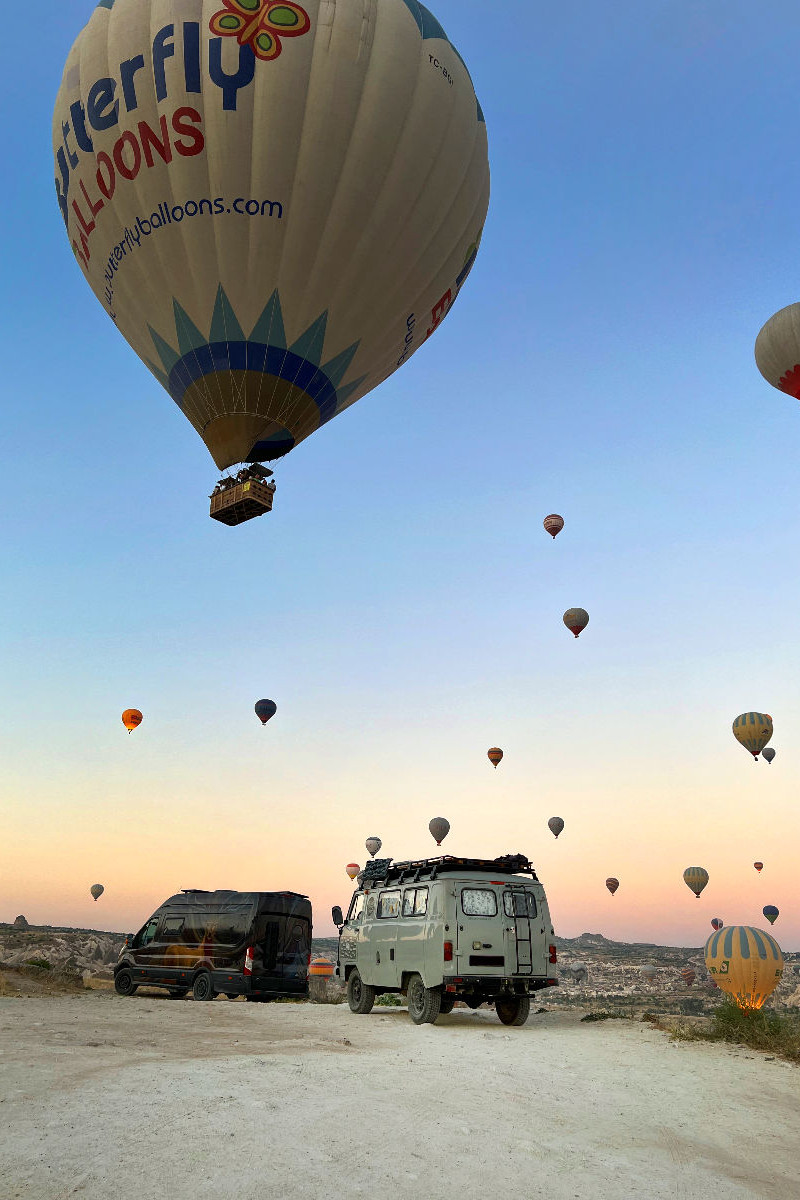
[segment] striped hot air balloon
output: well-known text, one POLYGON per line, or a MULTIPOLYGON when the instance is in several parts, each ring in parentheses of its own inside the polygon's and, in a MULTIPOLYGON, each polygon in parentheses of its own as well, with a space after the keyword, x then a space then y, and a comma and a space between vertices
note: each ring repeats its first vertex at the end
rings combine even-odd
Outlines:
POLYGON ((759 874, 762 870, 764 865, 762 861, 757 861, 752 864, 759 874))
POLYGON ((351 880, 354 880, 359 873, 360 869, 359 864, 353 863, 349 863, 346 867, 346 873, 351 880))
POLYGON ((731 926, 711 934, 705 946, 705 964, 715 983, 724 991, 745 1011, 753 1011, 760 1008, 778 985, 783 974, 784 960, 779 944, 765 931, 750 926, 731 926))
POLYGON ((699 899, 701 893, 709 882, 709 876, 707 871, 701 867, 694 866, 686 869, 683 874, 683 879, 687 886, 694 892, 695 896, 699 899))
POLYGON ((614 877, 608 877, 605 882, 605 885, 613 897, 619 886, 619 880, 614 877))
POLYGON ((694 969, 690 967, 684 967, 680 973, 683 981, 688 987, 692 986, 696 978, 696 973, 694 969))
POLYGON ((496 768, 502 759, 503 757, 503 751, 498 747, 493 747, 488 750, 487 755, 492 765, 496 768))
POLYGON ((544 518, 543 524, 544 528, 554 539, 564 527, 564 521, 563 517, 557 514, 550 514, 544 518))
POLYGON ((724 924, 723 919, 716 917, 711 920, 712 928, 716 931, 723 928, 724 924))
POLYGON ((738 742, 748 750, 753 756, 757 760, 759 754, 771 739, 773 735, 773 723, 770 715, 756 712, 742 713, 734 721, 732 727, 733 732, 738 742))

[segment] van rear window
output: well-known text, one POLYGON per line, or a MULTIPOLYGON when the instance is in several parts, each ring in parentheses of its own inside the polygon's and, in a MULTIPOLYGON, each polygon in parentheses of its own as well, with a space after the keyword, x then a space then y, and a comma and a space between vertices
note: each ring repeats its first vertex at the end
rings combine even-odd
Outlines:
POLYGON ((497 914, 497 903, 496 894, 493 890, 473 888, 475 889, 463 889, 461 895, 461 904, 463 915, 474 916, 493 916, 497 914))
POLYGON ((533 918, 537 916, 537 910, 535 896, 530 890, 524 892, 512 893, 508 892, 504 893, 504 910, 506 915, 512 917, 524 917, 529 916, 533 918))

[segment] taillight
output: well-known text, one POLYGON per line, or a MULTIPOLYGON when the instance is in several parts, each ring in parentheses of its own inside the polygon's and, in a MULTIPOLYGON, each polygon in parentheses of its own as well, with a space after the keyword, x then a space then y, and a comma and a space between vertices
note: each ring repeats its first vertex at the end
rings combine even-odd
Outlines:
POLYGON ((549 950, 549 960, 548 960, 550 964, 557 964, 557 950, 555 944, 550 944, 548 948, 549 950))
POLYGON ((254 952, 254 946, 249 946, 246 951, 243 974, 246 976, 252 975, 254 952))
POLYGON ((453 959, 453 943, 450 941, 444 941, 444 962, 451 962, 453 959))

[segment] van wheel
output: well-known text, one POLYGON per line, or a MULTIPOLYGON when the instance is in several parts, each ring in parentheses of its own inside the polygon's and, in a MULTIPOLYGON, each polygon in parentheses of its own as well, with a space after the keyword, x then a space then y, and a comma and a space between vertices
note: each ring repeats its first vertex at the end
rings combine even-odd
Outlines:
POLYGON ((115 976, 114 981, 115 991, 122 996, 129 996, 134 994, 138 988, 138 984, 134 983, 132 972, 126 968, 122 968, 115 976))
POLYGON ((372 1010, 375 999, 375 988, 364 983, 358 971, 354 969, 348 978, 347 987, 347 995, 349 1006, 352 1012, 361 1015, 366 1015, 372 1010))
POLYGON ((176 988, 169 988, 169 994, 171 998, 182 999, 188 994, 189 988, 187 987, 178 987, 176 988))
POLYGON ((526 994, 496 999, 495 1008, 500 1021, 504 1024, 510 1026, 521 1026, 525 1024, 530 1012, 530 997, 526 994))
POLYGON ((192 989, 192 993, 194 1001, 206 1001, 213 1000, 216 994, 213 987, 211 976, 207 971, 203 971, 195 978, 192 989))
POLYGON ((434 1023, 440 1014, 442 993, 436 989, 425 988, 422 978, 417 974, 413 974, 409 980, 407 992, 409 1014, 414 1024, 434 1023))
POLYGON ((450 1014, 453 1010, 456 1000, 456 994, 452 993, 442 993, 440 1003, 440 1013, 444 1015, 450 1014))

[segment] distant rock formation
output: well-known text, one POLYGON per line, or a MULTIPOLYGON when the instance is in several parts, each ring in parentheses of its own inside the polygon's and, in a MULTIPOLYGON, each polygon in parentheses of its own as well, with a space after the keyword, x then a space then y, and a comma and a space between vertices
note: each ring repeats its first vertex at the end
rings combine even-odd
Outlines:
POLYGON ((30 926, 28 922, 24 915, 18 915, 13 922, 13 926, 16 928, 22 928, 26 929, 30 926))

